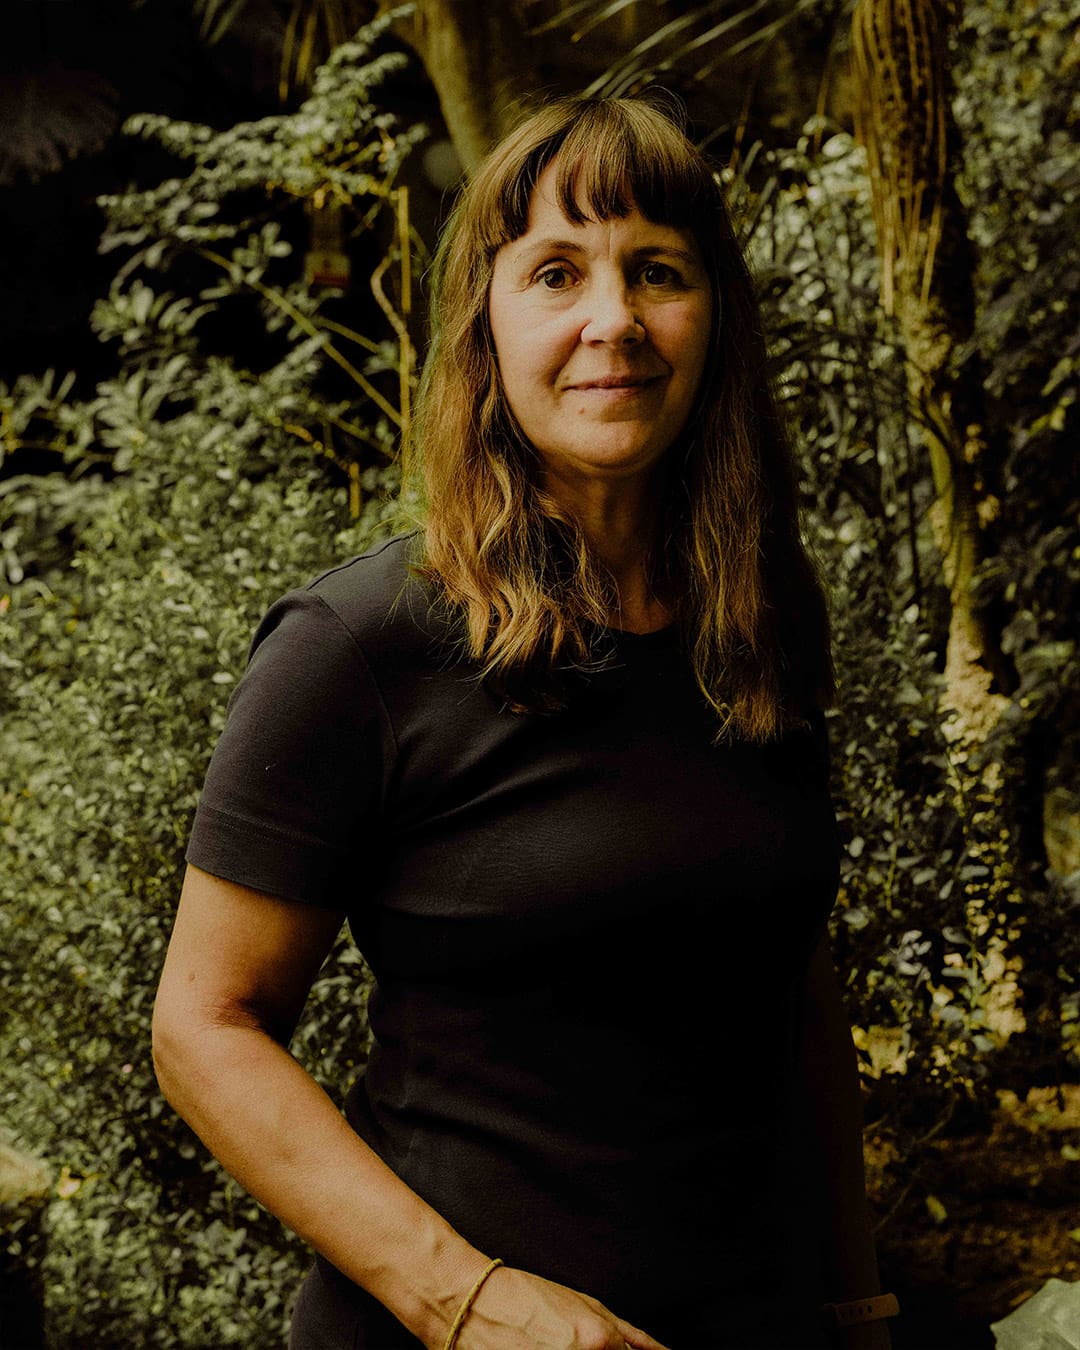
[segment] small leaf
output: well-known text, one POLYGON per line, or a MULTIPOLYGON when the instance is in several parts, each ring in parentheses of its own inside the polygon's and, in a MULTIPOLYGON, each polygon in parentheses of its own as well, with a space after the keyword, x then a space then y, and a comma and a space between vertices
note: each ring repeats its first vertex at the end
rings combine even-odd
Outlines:
POLYGON ((943 1224, 947 1219, 947 1209, 940 1199, 933 1195, 927 1195, 925 1199, 926 1208, 933 1222, 938 1225, 943 1224))

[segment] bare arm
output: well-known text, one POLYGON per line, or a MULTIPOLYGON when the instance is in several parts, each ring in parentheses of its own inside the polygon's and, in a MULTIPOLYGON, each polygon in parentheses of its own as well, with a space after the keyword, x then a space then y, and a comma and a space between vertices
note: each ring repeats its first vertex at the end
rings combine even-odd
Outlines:
MULTIPOLYGON (((313 981, 342 923, 342 914, 276 899, 189 867, 155 1006, 153 1034, 155 1064, 163 1093, 226 1168, 256 1198, 350 1278, 381 1300, 426 1347, 441 1347, 462 1300, 488 1260, 398 1178, 351 1129, 333 1103, 285 1049, 313 981)), ((526 1350, 539 1344, 601 1350, 662 1350, 655 1341, 584 1296, 521 1271, 501 1268, 484 1284, 457 1342, 461 1350, 526 1350)))
MULTIPOLYGON (((869 1208, 866 1200, 862 1144, 862 1116, 857 1064, 853 1043, 827 941, 823 939, 811 960, 807 983, 803 1072, 809 1129, 825 1189, 826 1230, 822 1235, 824 1250, 828 1300, 839 1303, 864 1298, 881 1291, 869 1208)), ((878 1322, 846 1330, 838 1342, 851 1350, 888 1350, 890 1341, 887 1322, 878 1322)))

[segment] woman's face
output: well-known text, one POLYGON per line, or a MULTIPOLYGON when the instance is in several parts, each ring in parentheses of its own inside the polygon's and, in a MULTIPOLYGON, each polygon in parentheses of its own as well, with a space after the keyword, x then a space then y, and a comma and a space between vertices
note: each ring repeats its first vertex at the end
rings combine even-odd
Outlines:
POLYGON ((646 478, 684 428, 694 403, 706 362, 712 311, 711 287, 698 247, 689 231, 650 222, 636 209, 623 219, 575 224, 566 217, 554 197, 555 164, 543 171, 531 197, 527 231, 497 252, 489 294, 489 316, 505 397, 523 432, 538 453, 549 478, 579 486, 582 479, 618 481, 646 478))

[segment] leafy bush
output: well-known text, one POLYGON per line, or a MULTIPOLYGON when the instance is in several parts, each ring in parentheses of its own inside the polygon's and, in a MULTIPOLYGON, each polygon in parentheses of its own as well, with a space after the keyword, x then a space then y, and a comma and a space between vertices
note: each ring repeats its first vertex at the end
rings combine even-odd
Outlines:
POLYGON ((999 626, 1016 681, 1003 715, 981 752, 971 757, 957 746, 941 704, 949 603, 929 522, 934 488, 920 439, 929 411, 910 402, 901 341, 876 304, 876 261, 861 151, 846 136, 814 123, 799 148, 771 156, 766 187, 746 204, 782 386, 802 445, 808 526, 832 590, 842 697, 833 728, 837 812, 848 843, 834 937, 866 1072, 905 1147, 956 1107, 1004 1085, 1021 1087, 1076 1072, 1078 947, 1075 921, 1076 879, 1047 869, 1044 817, 1048 789, 1072 804, 1062 829, 1080 826, 1080 803, 1066 791, 1075 781, 1080 701, 1072 622, 1080 579, 1080 481, 1068 438, 1075 433, 1079 338, 1072 299, 1080 279, 1080 154, 1070 130, 1075 0, 1030 8, 1021 21, 1006 0, 968 6, 956 53, 956 113, 964 136, 959 182, 978 256, 975 338, 952 359, 980 363, 988 412, 1002 429, 1003 462, 982 465, 986 558, 976 582, 980 603, 999 626), (902 1097, 891 1085, 906 1076, 902 1097))
POLYGON ((944 1109, 955 1093, 985 1074, 985 1059, 999 1044, 986 1025, 985 982, 978 978, 988 934, 970 931, 967 888, 986 868, 969 854, 956 772, 939 709, 946 597, 926 520, 933 487, 917 441, 920 410, 909 401, 901 339, 878 305, 878 269, 863 152, 849 137, 816 124, 798 148, 771 156, 772 180, 758 201, 752 243, 783 395, 794 422, 802 456, 807 527, 832 595, 840 695, 832 726, 836 807, 846 845, 834 942, 866 1071, 873 1078, 904 1073, 910 1080, 906 1101, 921 1117, 944 1109), (957 952, 973 982, 961 1000, 953 994, 957 952))
POLYGON ((985 0, 966 17, 955 110, 969 149, 958 184, 967 207, 980 262, 975 277, 978 311, 972 350, 957 356, 982 362, 990 415, 1008 430, 1000 465, 989 465, 990 509, 985 528, 996 544, 975 581, 981 604, 1003 616, 1003 646, 1016 675, 1009 706, 987 751, 1002 768, 1001 801, 1022 898, 1022 920, 1017 948, 1029 1033, 1022 1050, 1028 1068, 1055 1082, 1055 1047, 1069 1044, 1073 1071, 1080 1048, 1077 917, 1080 894, 1080 684, 1075 619, 1080 603, 1080 462, 1074 451, 1080 422, 1080 333, 1076 297, 1080 282, 1080 141, 1077 136, 1077 0, 1055 0, 1019 9, 1000 0, 985 0))
MULTIPOLYGON (((0 542, 9 589, 0 634, 0 754, 6 767, 0 822, 7 852, 0 917, 0 998, 20 1014, 0 1026, 0 1117, 21 1143, 47 1160, 56 1175, 44 1271, 49 1346, 137 1345, 204 1347, 277 1344, 305 1253, 226 1178, 159 1098, 149 1059, 149 1015, 180 880, 183 848, 206 764, 258 618, 276 596, 390 530, 396 408, 379 386, 398 389, 394 334, 366 344, 350 385, 335 384, 324 295, 295 277, 294 251, 279 220, 237 210, 236 194, 263 188, 258 211, 301 211, 297 196, 332 188, 365 226, 377 226, 414 131, 397 132, 368 93, 396 57, 363 61, 378 28, 340 51, 298 113, 221 133, 144 118, 135 126, 196 161, 187 179, 111 202, 108 244, 130 250, 113 290, 94 315, 98 334, 120 344, 121 372, 82 405, 66 402, 67 387, 25 380, 4 395, 10 446, 47 428, 74 471, 7 480, 0 492, 0 542), (239 315, 258 328, 258 369, 212 353, 214 334, 239 315), (200 287, 194 297, 163 288, 170 277, 200 287)), ((298 1053, 339 1092, 365 1061, 364 968, 343 943, 315 993, 298 1053)))

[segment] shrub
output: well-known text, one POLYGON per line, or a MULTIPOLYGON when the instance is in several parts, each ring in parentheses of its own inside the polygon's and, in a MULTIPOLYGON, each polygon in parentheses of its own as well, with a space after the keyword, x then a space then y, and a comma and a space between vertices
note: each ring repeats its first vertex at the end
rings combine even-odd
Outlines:
MULTIPOLYGON (((223 1174, 159 1098, 149 1059, 150 1009, 180 881, 183 848, 206 765, 254 626, 273 598, 390 530, 395 408, 399 361, 393 333, 359 345, 364 356, 343 386, 324 313, 333 295, 310 290, 297 276, 287 223, 311 194, 331 188, 369 228, 381 221, 398 164, 417 132, 396 130, 368 93, 396 57, 365 59, 378 27, 338 52, 299 112, 222 133, 144 118, 135 125, 195 162, 189 177, 111 202, 107 243, 128 251, 116 284, 93 318, 100 336, 120 345, 120 372, 84 404, 69 403, 65 386, 25 379, 3 394, 10 445, 48 428, 70 471, 7 481, 0 496, 0 540, 9 588, 0 633, 0 752, 6 769, 0 816, 6 852, 0 920, 0 999, 19 1012, 0 1026, 0 1117, 20 1142, 47 1160, 56 1178, 44 1265, 48 1345, 244 1346, 277 1344, 306 1253, 223 1174), (213 351, 214 336, 240 316, 270 338, 239 345, 261 359, 253 369, 213 351), (261 187, 258 218, 237 208, 261 187), (194 297, 164 289, 170 279, 199 287, 194 297)), ((338 1092, 362 1066, 366 1051, 363 963, 343 942, 315 993, 297 1051, 338 1092)))

